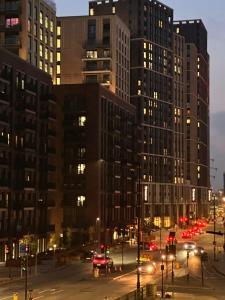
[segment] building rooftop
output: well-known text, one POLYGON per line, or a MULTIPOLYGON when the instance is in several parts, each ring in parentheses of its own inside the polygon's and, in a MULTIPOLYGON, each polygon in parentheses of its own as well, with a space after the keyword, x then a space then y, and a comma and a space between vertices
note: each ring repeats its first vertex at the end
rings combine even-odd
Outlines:
POLYGON ((46 4, 50 6, 52 9, 56 11, 56 5, 55 1, 51 0, 43 0, 46 4))

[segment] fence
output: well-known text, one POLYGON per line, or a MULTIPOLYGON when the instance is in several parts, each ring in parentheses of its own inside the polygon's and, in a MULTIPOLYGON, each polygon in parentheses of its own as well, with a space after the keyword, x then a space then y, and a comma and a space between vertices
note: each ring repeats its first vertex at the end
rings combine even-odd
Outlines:
POLYGON ((114 300, 136 300, 153 299, 151 300, 155 299, 156 295, 157 289, 156 285, 152 284, 148 284, 140 288, 140 293, 137 292, 137 290, 135 290, 131 292, 116 299, 114 300))

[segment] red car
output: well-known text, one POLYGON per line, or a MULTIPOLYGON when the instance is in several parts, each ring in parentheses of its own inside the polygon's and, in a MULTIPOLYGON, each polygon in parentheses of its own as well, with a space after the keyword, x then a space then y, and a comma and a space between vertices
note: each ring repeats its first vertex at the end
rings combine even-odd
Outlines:
POLYGON ((94 255, 93 262, 93 268, 112 268, 113 266, 113 261, 110 257, 103 254, 99 254, 95 256, 94 255))
POLYGON ((188 239, 192 238, 192 235, 190 231, 184 231, 183 233, 182 231, 181 237, 184 239, 188 239))
POLYGON ((158 249, 157 244, 154 242, 150 242, 149 245, 149 250, 152 251, 157 251, 158 249))

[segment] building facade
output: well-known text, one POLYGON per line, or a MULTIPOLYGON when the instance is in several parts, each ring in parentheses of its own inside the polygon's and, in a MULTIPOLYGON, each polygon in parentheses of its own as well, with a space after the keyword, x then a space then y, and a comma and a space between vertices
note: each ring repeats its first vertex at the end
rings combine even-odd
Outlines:
POLYGON ((52 85, 50 76, 21 59, 15 55, 0 47, 0 153, 0 260, 4 261, 8 258, 16 258, 19 254, 19 245, 26 239, 35 244, 38 251, 45 251, 47 248, 47 243, 51 235, 55 235, 55 231, 60 231, 60 226, 55 217, 55 203, 57 200, 56 185, 57 179, 56 168, 57 164, 56 159, 56 103, 51 96, 51 91, 52 85), (10 249, 8 254, 5 253, 5 244, 10 249))
POLYGON ((57 83, 66 84, 79 84, 87 82, 99 82, 124 100, 130 102, 130 74, 129 70, 130 66, 130 35, 129 30, 126 25, 122 22, 118 16, 111 15, 99 16, 63 17, 58 19, 57 24, 57 44, 61 44, 61 48, 57 50, 57 83))
POLYGON ((174 185, 174 125, 173 80, 173 10, 157 1, 147 1, 143 0, 139 1, 114 1, 91 1, 89 4, 89 12, 96 15, 105 14, 114 11, 126 24, 130 28, 131 34, 131 103, 136 106, 138 122, 143 127, 142 146, 142 189, 144 212, 145 219, 153 221, 157 226, 170 226, 174 220, 173 219, 174 185))
POLYGON ((17 55, 28 62, 49 74, 55 79, 56 57, 56 8, 54 2, 50 0, 18 0, 14 1, 4 0, 0 0, 0 46, 3 47, 17 55))
POLYGON ((135 126, 135 107, 121 99, 101 85, 88 83, 79 85, 66 85, 54 86, 54 93, 64 109, 64 130, 63 134, 64 162, 63 172, 64 184, 63 209, 64 213, 63 224, 64 230, 70 230, 76 242, 100 240, 109 243, 118 238, 119 230, 124 226, 128 235, 136 220, 136 170, 135 163, 137 159, 134 138, 137 126, 135 126))
POLYGON ((174 24, 174 31, 185 38, 186 66, 185 68, 186 72, 187 95, 186 116, 186 150, 187 154, 186 167, 187 170, 186 177, 187 184, 190 185, 192 197, 192 201, 196 207, 196 216, 198 217, 207 216, 209 196, 210 196, 210 167, 209 114, 209 56, 207 50, 207 32, 202 20, 185 20, 183 21, 176 21, 174 24))

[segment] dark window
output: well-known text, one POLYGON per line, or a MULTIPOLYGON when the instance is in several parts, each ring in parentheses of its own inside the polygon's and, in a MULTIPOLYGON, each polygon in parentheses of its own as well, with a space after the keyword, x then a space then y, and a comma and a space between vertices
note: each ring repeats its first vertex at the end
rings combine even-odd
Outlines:
POLYGON ((92 42, 96 40, 96 21, 94 20, 89 20, 88 23, 88 41, 92 41, 92 42))
POLYGON ((103 44, 106 45, 110 44, 110 20, 106 19, 108 20, 104 20, 103 23, 103 44))

